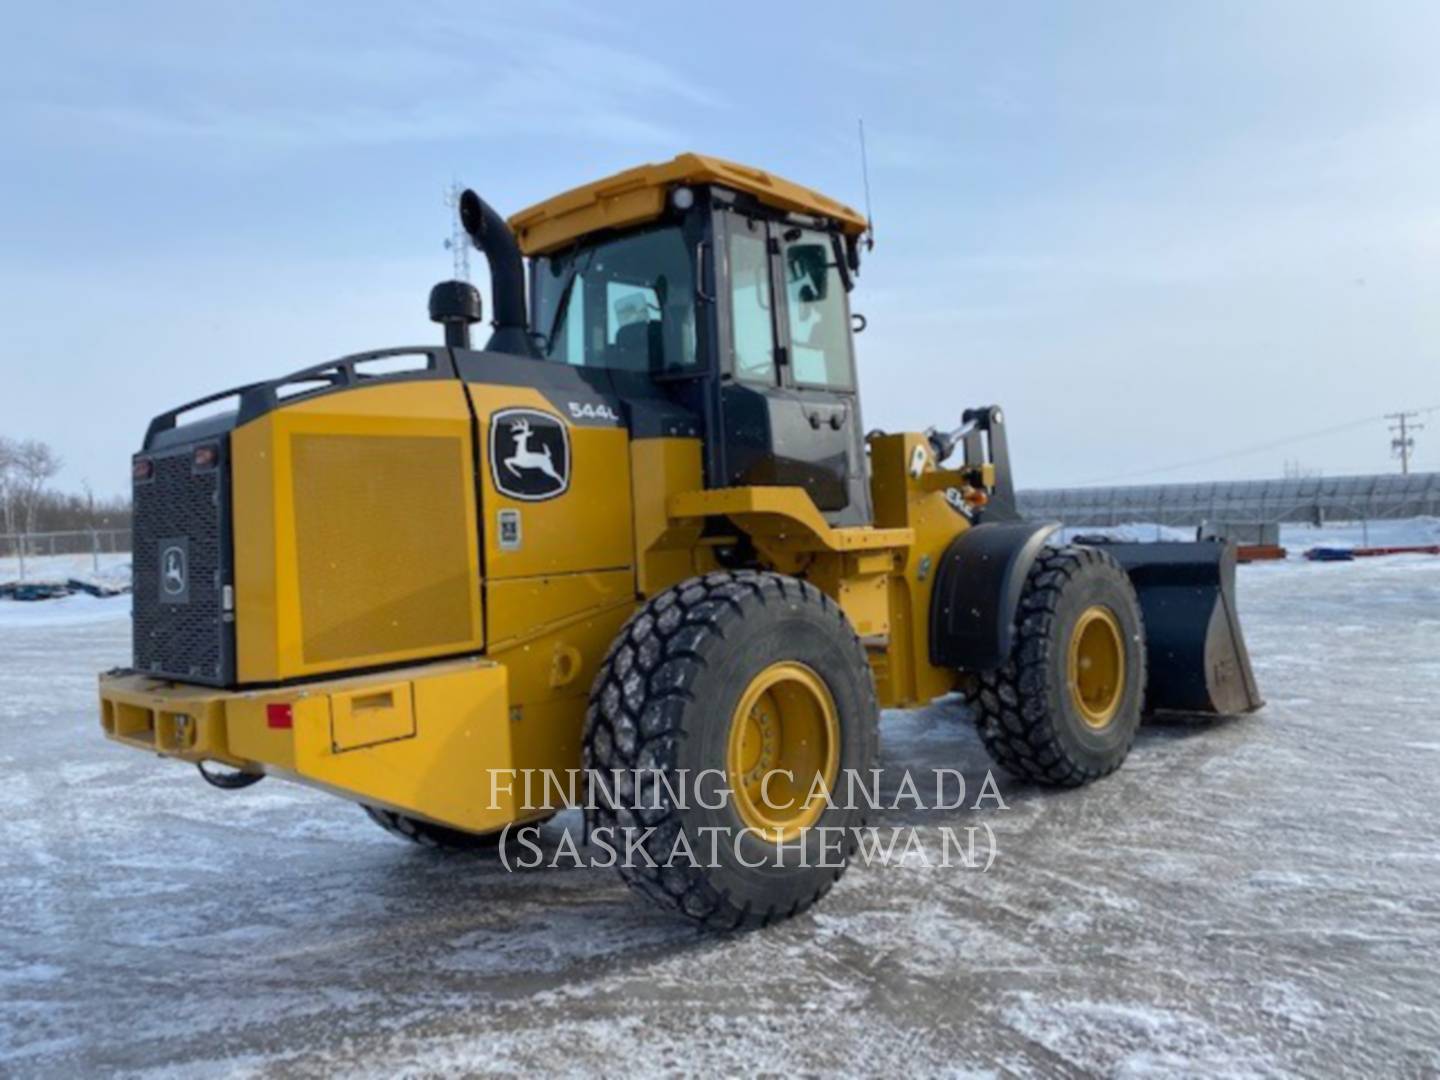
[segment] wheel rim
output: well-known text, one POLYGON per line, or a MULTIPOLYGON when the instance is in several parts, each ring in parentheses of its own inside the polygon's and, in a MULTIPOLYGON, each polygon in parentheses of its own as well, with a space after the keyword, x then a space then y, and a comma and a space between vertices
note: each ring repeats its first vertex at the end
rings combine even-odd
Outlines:
POLYGON ((1068 654, 1067 678, 1073 703, 1087 725, 1097 729, 1106 727, 1119 711, 1125 688, 1125 658, 1124 639, 1118 619, 1112 610, 1102 605, 1094 605, 1082 612, 1071 635, 1068 654))
POLYGON ((750 681, 732 715, 727 750, 727 782, 743 825, 770 840, 789 841, 820 818, 838 774, 840 741, 838 711, 827 685, 810 667, 796 661, 782 661, 768 666, 750 681))

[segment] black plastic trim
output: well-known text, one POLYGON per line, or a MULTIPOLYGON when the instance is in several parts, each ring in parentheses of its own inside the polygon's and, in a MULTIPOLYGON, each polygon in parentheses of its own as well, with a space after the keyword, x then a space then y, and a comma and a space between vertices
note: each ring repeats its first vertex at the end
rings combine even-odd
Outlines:
POLYGON ((1048 539, 1061 527, 1058 523, 996 522, 978 525, 958 535, 939 559, 930 610, 930 661, 937 666, 975 672, 997 669, 1009 658, 1014 643, 1017 611, 1027 575, 1048 539))
POLYGON ((189 443, 230 431, 283 405, 340 390, 383 383, 457 377, 451 350, 440 344, 390 348, 350 355, 311 366, 277 378, 232 388, 191 401, 160 414, 151 421, 142 447, 147 451, 189 443), (405 355, 426 356, 426 368, 383 375, 370 375, 356 371, 356 365, 379 359, 405 355), (229 398, 236 399, 236 409, 182 424, 178 421, 185 413, 229 398), (280 392, 288 386, 305 382, 319 383, 313 389, 282 396, 280 392))

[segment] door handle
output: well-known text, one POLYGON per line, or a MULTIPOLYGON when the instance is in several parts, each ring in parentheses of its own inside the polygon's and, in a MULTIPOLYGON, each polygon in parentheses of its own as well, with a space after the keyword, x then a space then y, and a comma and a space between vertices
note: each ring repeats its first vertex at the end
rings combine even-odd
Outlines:
POLYGON ((705 256, 710 250, 710 245, 708 241, 701 240, 695 245, 694 264, 695 283, 694 288, 696 300, 702 303, 713 303, 715 298, 705 291, 704 282, 705 256))

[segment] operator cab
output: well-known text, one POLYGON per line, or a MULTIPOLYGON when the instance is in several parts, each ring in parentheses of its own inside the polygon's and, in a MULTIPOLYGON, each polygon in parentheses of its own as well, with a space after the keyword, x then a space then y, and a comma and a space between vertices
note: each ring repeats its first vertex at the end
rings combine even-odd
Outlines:
POLYGON ((696 155, 683 155, 662 166, 646 166, 557 197, 509 219, 522 251, 530 257, 530 325, 541 359, 600 375, 634 415, 658 400, 684 410, 703 433, 708 487, 775 485, 803 487, 833 525, 863 524, 871 520, 848 296, 857 268, 864 219, 848 207, 767 174, 696 155))

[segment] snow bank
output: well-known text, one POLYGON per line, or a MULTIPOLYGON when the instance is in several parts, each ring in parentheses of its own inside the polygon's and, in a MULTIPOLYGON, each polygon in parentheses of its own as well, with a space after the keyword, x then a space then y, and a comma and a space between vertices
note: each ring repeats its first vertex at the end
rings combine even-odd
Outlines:
POLYGON ((1196 528, 1188 526, 1165 526, 1154 523, 1136 522, 1113 526, 1065 526, 1059 535, 1062 542, 1070 543, 1080 536, 1103 536, 1118 542, 1189 541, 1196 540, 1196 528))
POLYGON ((21 628, 54 627, 128 619, 131 612, 130 596, 126 594, 103 598, 77 594, 53 600, 30 601, 0 600, 0 628, 17 627, 21 628))
POLYGON ((1298 524, 1281 526, 1281 543, 1295 551, 1316 546, 1346 547, 1363 546, 1389 547, 1396 546, 1415 546, 1440 544, 1440 520, 1431 516, 1391 521, 1384 521, 1333 523, 1317 526, 1298 524))
MULTIPOLYGON (((62 581, 73 578, 113 585, 124 585, 130 582, 132 558, 130 552, 99 554, 99 571, 95 567, 95 558, 89 554, 75 554, 32 556, 26 556, 24 579, 28 581, 62 581)), ((0 557, 0 581, 18 580, 20 576, 19 560, 15 556, 0 557)))
MULTIPOLYGON (((1384 521, 1327 523, 1321 526, 1302 524, 1281 524, 1280 543, 1296 556, 1310 547, 1413 546, 1440 544, 1440 518, 1419 517, 1407 519, 1384 521)), ((1068 543, 1078 536, 1105 536, 1117 541, 1193 541, 1197 535, 1194 527, 1165 526, 1154 523, 1136 522, 1108 527, 1090 526, 1064 527, 1059 536, 1068 543)))

